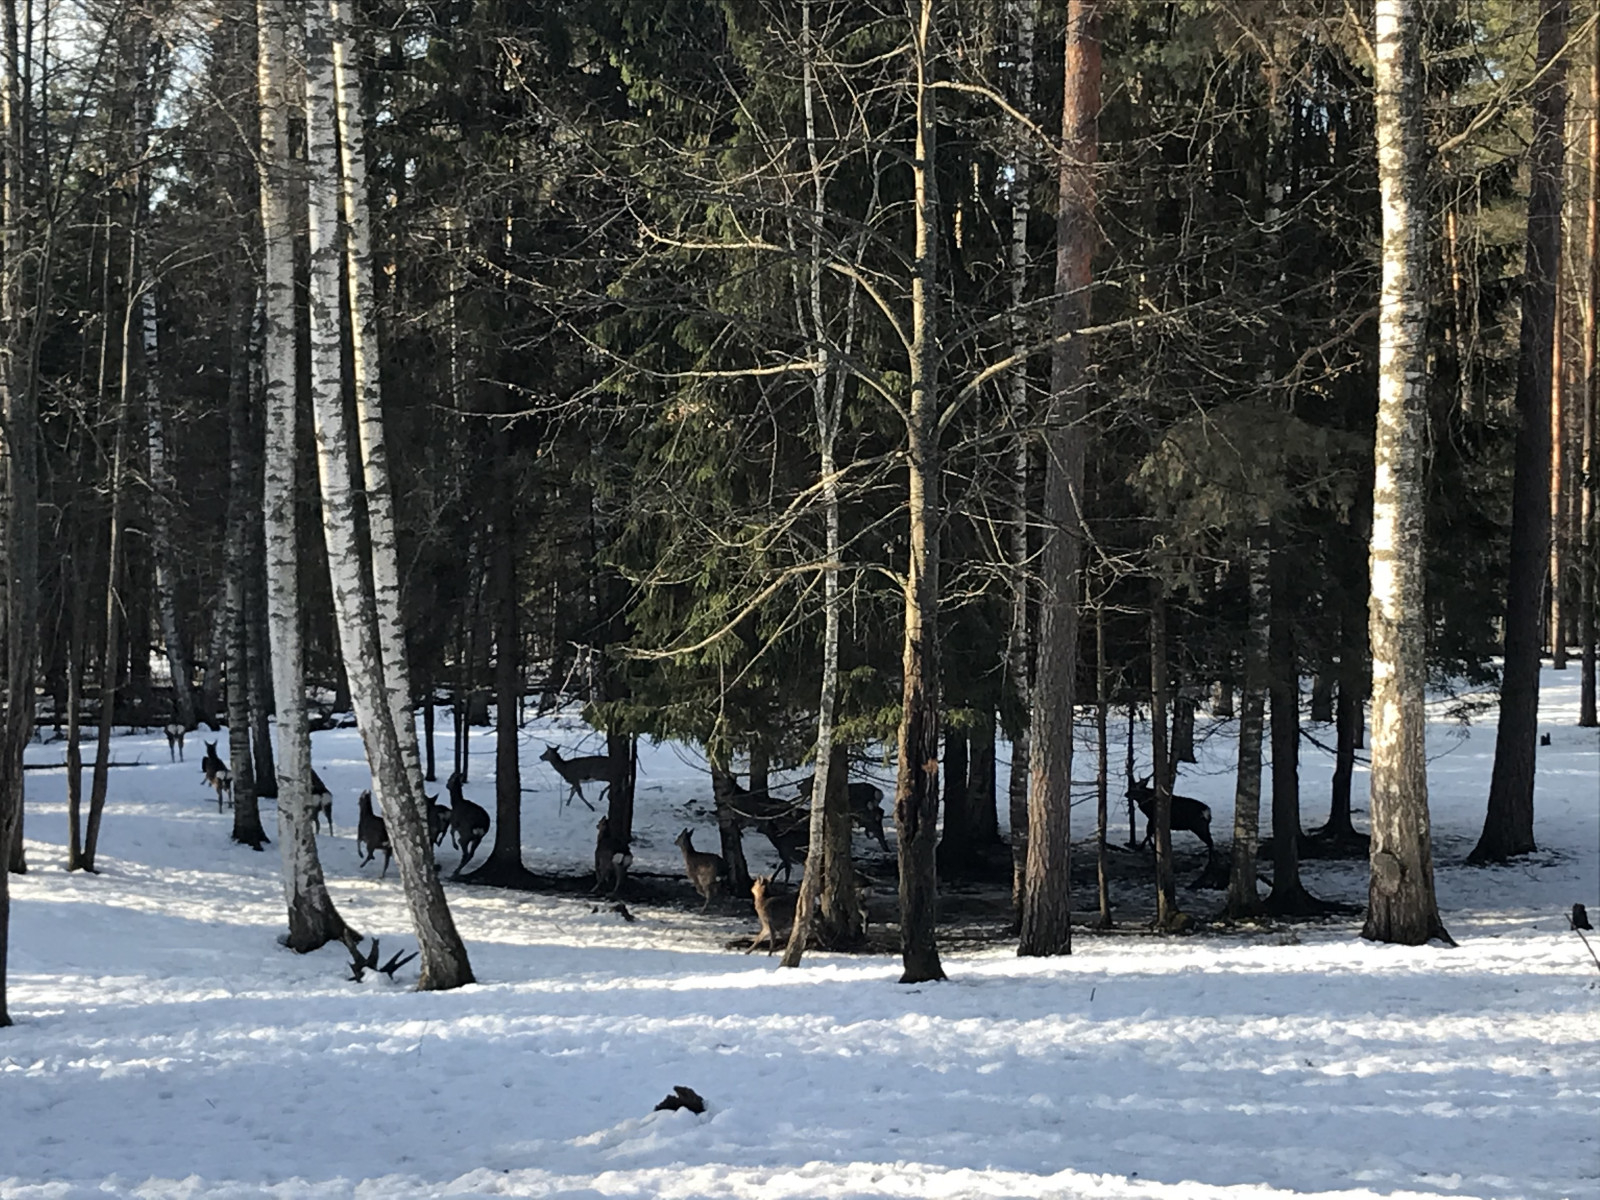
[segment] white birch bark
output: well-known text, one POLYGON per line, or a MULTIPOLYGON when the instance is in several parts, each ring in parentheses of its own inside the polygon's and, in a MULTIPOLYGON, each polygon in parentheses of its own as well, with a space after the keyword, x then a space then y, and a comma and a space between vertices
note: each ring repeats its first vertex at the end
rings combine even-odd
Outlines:
POLYGON ((402 616, 394 503, 385 443, 375 300, 374 295, 363 111, 358 49, 353 34, 352 0, 327 0, 333 33, 333 69, 340 163, 340 205, 345 224, 346 289, 348 299, 358 432, 371 542, 371 564, 379 646, 394 724, 413 792, 422 795, 423 781, 410 690, 408 658, 402 616))
POLYGON ((294 241, 288 179, 290 166, 287 83, 286 14, 283 0, 257 0, 260 201, 264 246, 264 333, 261 363, 266 404, 263 512, 267 567, 266 606, 278 733, 277 774, 280 848, 288 919, 287 945, 302 953, 350 934, 327 893, 316 844, 316 821, 311 794, 311 750, 306 708, 299 602, 296 453, 298 412, 294 280, 294 241))
POLYGON ((305 42, 307 141, 310 170, 307 189, 310 262, 311 382, 325 536, 338 630, 353 704, 372 772, 375 794, 383 809, 420 952, 420 989, 448 989, 473 981, 466 951, 456 930, 432 858, 419 787, 412 789, 389 702, 372 598, 364 585, 362 553, 355 513, 356 497, 348 469, 349 437, 341 387, 339 198, 340 174, 336 138, 332 46, 326 8, 314 3, 306 9, 305 42))
POLYGON ((1416 0, 1376 0, 1377 145, 1383 234, 1379 329, 1379 408, 1376 433, 1369 624, 1372 659, 1371 825, 1369 907, 1364 937, 1416 945, 1443 933, 1434 896, 1425 763, 1423 557, 1423 485, 1422 430, 1426 404, 1425 283, 1426 278, 1424 141, 1419 74, 1420 22, 1416 0))

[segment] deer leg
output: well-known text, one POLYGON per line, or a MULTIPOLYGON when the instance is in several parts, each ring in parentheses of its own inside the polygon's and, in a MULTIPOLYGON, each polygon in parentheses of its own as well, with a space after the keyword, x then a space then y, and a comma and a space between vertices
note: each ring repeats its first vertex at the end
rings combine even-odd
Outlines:
POLYGON ((380 880, 386 877, 386 872, 392 856, 390 851, 385 849, 385 861, 380 872, 380 880))

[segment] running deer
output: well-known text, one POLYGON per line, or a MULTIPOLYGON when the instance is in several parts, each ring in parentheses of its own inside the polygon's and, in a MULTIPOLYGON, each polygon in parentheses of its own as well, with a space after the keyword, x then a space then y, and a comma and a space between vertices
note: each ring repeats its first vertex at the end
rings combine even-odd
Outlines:
POLYGON ((364 868, 380 850, 384 855, 384 862, 380 874, 380 879, 384 878, 392 855, 391 845, 385 821, 375 813, 370 790, 363 790, 358 800, 359 814, 357 836, 358 853, 364 846, 366 855, 358 865, 364 868))
POLYGON ((452 816, 452 809, 438 803, 438 794, 433 794, 426 797, 428 804, 427 810, 429 833, 433 846, 437 849, 450 831, 452 816))
POLYGON ((201 767, 206 784, 216 790, 219 812, 224 810, 224 796, 231 796, 231 773, 217 753, 217 741, 207 741, 205 754, 202 760, 201 767))
POLYGON ((769 956, 774 952, 777 938, 776 929, 781 926, 784 930, 783 937, 787 942, 794 920, 797 900, 797 896, 792 893, 773 891, 773 878, 767 876, 758 876, 752 882, 752 897, 755 910, 760 922, 760 930, 745 953, 751 953, 764 939, 767 943, 769 956))
POLYGON ((186 731, 184 726, 180 723, 173 723, 165 726, 164 731, 169 749, 169 761, 184 761, 184 739, 186 731))
POLYGON ((616 896, 623 885, 627 871, 633 860, 627 841, 611 835, 609 818, 603 816, 598 821, 595 854, 595 867, 596 883, 590 894, 598 893, 608 882, 612 884, 609 895, 616 896))
MULTIPOLYGON (((1210 830, 1211 811, 1207 805, 1188 797, 1174 794, 1171 798, 1171 830, 1176 831, 1187 831, 1196 835, 1205 845, 1209 854, 1214 852, 1214 845, 1210 830)), ((1156 796, 1151 784, 1153 776, 1134 783, 1128 794, 1147 820, 1145 844, 1152 840, 1156 796)))
POLYGON ((465 798, 462 782, 458 773, 453 773, 446 782, 451 798, 451 812, 450 827, 453 843, 463 851, 462 859, 453 876, 459 878, 466 864, 470 860, 489 829, 490 822, 488 813, 484 808, 465 798))
POLYGON ((675 840, 683 855, 688 880, 703 898, 702 913, 708 908, 711 897, 718 890, 719 880, 726 876, 726 864, 721 856, 695 850, 692 844, 692 835, 690 829, 684 829, 675 840))
POLYGON ((325 783, 313 768, 311 772, 311 786, 313 829, 317 833, 319 817, 325 818, 331 836, 334 832, 332 813, 332 796, 325 783))
POLYGON ((617 775, 618 763, 607 755, 582 756, 570 759, 563 758, 556 747, 548 746, 539 759, 550 764, 569 786, 569 791, 563 802, 563 806, 569 804, 573 796, 577 796, 591 811, 596 811, 583 793, 581 785, 585 782, 602 782, 605 786, 602 794, 607 794, 617 775))

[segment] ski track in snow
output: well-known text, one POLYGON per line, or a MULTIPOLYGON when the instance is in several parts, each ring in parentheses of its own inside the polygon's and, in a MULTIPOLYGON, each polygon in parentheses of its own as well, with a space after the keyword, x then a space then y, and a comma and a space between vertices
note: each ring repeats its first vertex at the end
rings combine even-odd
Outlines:
MULTIPOLYGON (((799 972, 722 948, 756 921, 638 906, 634 925, 580 897, 526 895, 447 885, 481 984, 447 994, 419 994, 380 977, 349 983, 342 949, 297 956, 275 945, 283 916, 278 854, 235 847, 199 776, 200 739, 186 764, 169 765, 161 733, 115 738, 113 758, 147 765, 112 771, 98 877, 64 874, 65 773, 29 772, 28 876, 13 878, 11 997, 17 1027, 0 1032, 0 1198, 233 1197, 1148 1197, 1153 1198, 1600 1197, 1600 976, 1563 915, 1578 900, 1600 915, 1600 735, 1576 728, 1576 670, 1545 673, 1536 814, 1540 852, 1524 863, 1482 870, 1462 865, 1480 829, 1494 742, 1492 717, 1466 728, 1436 709, 1428 747, 1440 904, 1460 949, 1379 947, 1358 939, 1358 920, 1252 934, 1165 939, 1078 934, 1072 958, 1021 961, 1006 949, 946 955, 949 983, 902 987, 896 959, 813 955, 799 972), (710 1103, 706 1115, 650 1111, 676 1083, 695 1087, 710 1103)), ((319 841, 334 895, 345 917, 392 949, 411 944, 397 879, 355 869, 355 796, 367 782, 358 736, 348 729, 315 735, 313 761, 334 792, 338 836, 319 841)), ((593 821, 536 755, 546 742, 594 753, 599 739, 567 714, 531 721, 523 733, 525 862, 535 870, 583 871, 592 861, 593 821)), ((635 870, 677 870, 676 830, 709 829, 709 780, 691 750, 642 746, 635 870)), ((1233 729, 1220 726, 1180 787, 1211 805, 1219 834, 1231 828, 1233 729)), ((1305 863, 1307 885, 1328 899, 1364 900, 1365 864, 1305 863)), ((1308 743, 1301 763, 1306 827, 1321 823, 1331 762, 1308 743)), ((471 796, 493 811, 489 738, 475 733, 471 796)), ((30 746, 30 762, 60 762, 61 744, 30 746)), ((1186 892, 1185 905, 1208 913, 1220 896, 1186 892)), ((746 847, 757 870, 771 855, 752 837, 746 847)))

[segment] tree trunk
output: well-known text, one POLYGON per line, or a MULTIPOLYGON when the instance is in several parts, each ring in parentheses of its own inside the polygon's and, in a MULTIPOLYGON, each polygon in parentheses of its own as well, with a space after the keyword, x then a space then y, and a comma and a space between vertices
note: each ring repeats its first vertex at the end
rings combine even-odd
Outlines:
POLYGON ((1567 614, 1563 603, 1564 569, 1564 508, 1565 486, 1563 455, 1565 437, 1563 339, 1564 317, 1562 309, 1558 259, 1556 284, 1554 288, 1550 358, 1549 427, 1549 473, 1548 484, 1549 528, 1548 623, 1552 669, 1565 670, 1567 666, 1567 649, 1564 625, 1567 614))
POLYGON ((973 815, 973 841, 980 848, 996 846, 1000 841, 996 800, 996 713, 991 709, 981 714, 981 719, 969 734, 969 754, 968 793, 973 815))
POLYGON ((141 303, 142 338, 144 354, 147 438, 152 496, 150 511, 157 603, 163 642, 171 676, 173 701, 170 720, 193 730, 196 719, 187 646, 178 616, 177 557, 171 533, 171 516, 174 504, 174 484, 167 465, 165 413, 157 372, 159 353, 157 315, 153 285, 147 283, 141 303))
POLYGON ((943 778, 943 813, 942 832, 937 854, 937 868, 941 877, 953 878, 966 872, 974 860, 974 817, 969 790, 970 745, 965 735, 947 728, 944 739, 943 778))
POLYGON ((1160 931, 1173 931, 1181 927, 1186 919, 1177 908, 1171 838, 1171 789, 1167 741, 1167 708, 1169 700, 1165 587, 1158 578, 1152 581, 1150 624, 1152 773, 1154 786, 1154 829, 1157 895, 1156 928, 1160 931))
POLYGON ((1293 623, 1293 603, 1289 591, 1289 550, 1281 544, 1273 545, 1269 567, 1269 631, 1268 640, 1274 876, 1272 890, 1266 901, 1267 911, 1280 915, 1296 915, 1323 911, 1324 906, 1305 891, 1299 873, 1301 831, 1298 769, 1300 729, 1298 656, 1293 623))
MULTIPOLYGON (((4 546, 7 703, 0 756, 0 847, 9 846, 21 818, 24 788, 23 755, 32 733, 35 701, 38 609, 37 401, 32 366, 22 301, 22 219, 26 207, 21 167, 22 127, 21 57, 15 0, 6 0, 3 8, 5 81, 0 87, 0 136, 4 142, 0 168, 0 415, 3 419, 4 546)), ((6 987, 9 944, 9 871, 0 870, 0 1028, 11 1024, 6 987)), ((41 300, 48 280, 48 258, 35 290, 41 300)))
POLYGON ((472 982, 472 971, 433 863, 420 785, 413 787, 388 694, 373 601, 363 581, 363 546, 358 537, 355 494, 349 472, 350 444, 340 381, 338 198, 340 175, 337 158, 331 45, 325 17, 314 8, 308 10, 305 32, 310 259, 311 371, 324 530, 339 636, 355 713, 384 815, 419 948, 419 990, 444 990, 472 982))
MULTIPOLYGON (((266 624, 266 565, 262 527, 252 516, 248 530, 249 550, 247 557, 244 618, 247 656, 250 721, 255 789, 258 798, 277 798, 277 786, 270 718, 273 711, 270 654, 266 624)), ((262 489, 261 471, 255 468, 251 474, 252 493, 259 495, 262 489)), ((259 466, 260 461, 256 431, 252 430, 252 466, 259 466)), ((252 410, 257 406, 253 397, 252 410)))
POLYGON ((1535 92, 1531 174, 1516 399, 1518 417, 1512 502, 1512 529, 1505 622, 1504 662, 1495 753, 1484 830, 1468 861, 1479 863, 1502 861, 1534 850, 1533 804, 1543 600, 1550 541, 1550 397, 1555 297, 1560 251, 1566 93, 1561 52, 1566 32, 1567 0, 1546 0, 1540 18, 1536 68, 1543 73, 1535 92))
POLYGON ((1184 693, 1184 688, 1180 685, 1173 701, 1171 744, 1171 763, 1175 779, 1177 763, 1197 763, 1194 745, 1194 733, 1196 706, 1194 699, 1184 693))
POLYGON ((311 795, 311 750, 306 707, 299 581, 298 524, 299 471, 294 272, 294 235, 291 205, 286 7, 274 0, 257 0, 258 71, 257 77, 260 130, 259 181, 264 258, 262 299, 264 316, 262 366, 265 413, 263 517, 267 572, 265 606, 279 742, 276 761, 278 828, 287 916, 287 946, 304 954, 336 939, 353 943, 357 935, 344 923, 327 890, 316 844, 316 814, 311 795))
POLYGON ((1325 665, 1317 670, 1313 678, 1310 706, 1310 720, 1314 723, 1326 724, 1335 721, 1337 677, 1334 671, 1325 665))
POLYGON ((1269 616, 1268 611, 1268 533, 1261 529, 1251 540, 1246 552, 1248 571, 1248 628, 1244 650, 1243 694, 1240 709, 1233 828, 1228 889, 1224 912, 1234 920, 1258 917, 1265 911, 1257 886, 1257 861, 1262 766, 1263 714, 1268 673, 1269 616))
MULTIPOLYGON (((1017 360, 1008 380, 1010 418, 1016 431, 1009 514, 1010 625, 1006 651, 1006 675, 1021 715, 1011 740, 1011 762, 1008 777, 1008 812, 1013 872, 1012 899, 1020 929, 1027 856, 1027 813, 1030 767, 1029 732, 1025 723, 1031 713, 1031 655, 1029 608, 1029 523, 1028 506, 1032 451, 1027 348, 1032 336, 1026 308, 1030 262, 1028 239, 1031 161, 1026 139, 1018 138, 1013 151, 1012 222, 1010 254, 1011 305, 1009 315, 1012 356, 1017 360)), ((1016 31, 1015 102, 1021 112, 1033 111, 1035 0, 1012 0, 1011 8, 1016 31)))
POLYGON ((1027 957, 1065 954, 1071 951, 1071 889, 1070 866, 1071 799, 1082 532, 1081 498, 1083 489, 1085 385, 1091 367, 1083 340, 1069 335, 1088 323, 1095 228, 1095 167, 1097 155, 1102 60, 1095 0, 1068 0, 1064 36, 1065 68, 1058 198, 1049 409, 1043 437, 1046 459, 1042 514, 1043 536, 1037 654, 1032 684, 1028 850, 1018 953, 1027 957))
POLYGON ((1097 773, 1096 780, 1097 834, 1096 841, 1097 893, 1099 914, 1098 928, 1109 929, 1113 924, 1109 891, 1108 855, 1109 745, 1109 670, 1107 661, 1104 625, 1104 601, 1095 604, 1097 773))
POLYGON ((259 502, 254 464, 255 450, 249 411, 251 399, 249 384, 250 326, 255 297, 244 282, 235 282, 231 327, 231 377, 228 400, 230 460, 224 575, 225 621, 228 632, 227 642, 226 697, 233 808, 233 840, 260 852, 268 840, 259 814, 252 757, 251 696, 248 601, 253 539, 250 527, 259 502))
POLYGON ((1578 517, 1581 668, 1579 725, 1590 729, 1600 724, 1600 713, 1597 709, 1597 651, 1596 610, 1600 603, 1600 530, 1596 529, 1597 495, 1600 491, 1600 467, 1595 458, 1596 421, 1600 419, 1600 358, 1597 354, 1597 307, 1600 303, 1600 24, 1596 25, 1590 65, 1590 95, 1586 277, 1587 302, 1583 307, 1584 379, 1581 441, 1581 476, 1578 517))
POLYGON ((81 716, 89 618, 87 582, 64 561, 62 565, 64 586, 71 586, 71 614, 68 646, 66 754, 68 823, 67 866, 68 871, 82 869, 82 787, 81 716))
POLYGON ((945 978, 936 943, 937 899, 936 855, 940 726, 939 547, 942 507, 940 481, 938 366, 941 356, 935 311, 940 208, 934 159, 937 122, 935 80, 937 0, 919 0, 911 38, 915 75, 915 142, 913 163, 915 248, 909 364, 910 401, 906 415, 908 483, 909 561, 906 575, 901 719, 898 730, 895 805, 903 970, 901 983, 917 983, 945 978))
POLYGON ((394 502, 387 458, 379 366, 378 331, 374 296, 362 92, 358 47, 353 34, 353 0, 329 0, 334 36, 332 51, 339 161, 338 179, 341 210, 345 223, 346 293, 348 298, 357 423, 369 534, 373 596, 383 674, 395 730, 413 794, 422 802, 422 772, 411 699, 407 649, 403 618, 394 502))
POLYGON ((1425 754, 1426 619, 1423 588, 1424 486, 1423 433, 1427 390, 1426 301, 1426 168, 1420 61, 1421 27, 1416 0, 1377 0, 1375 25, 1377 144, 1383 224, 1383 265, 1379 315, 1380 361, 1371 547, 1370 639, 1373 667, 1373 728, 1371 762, 1371 873, 1365 938, 1418 945, 1437 935, 1447 937, 1437 910, 1432 869, 1425 754))

